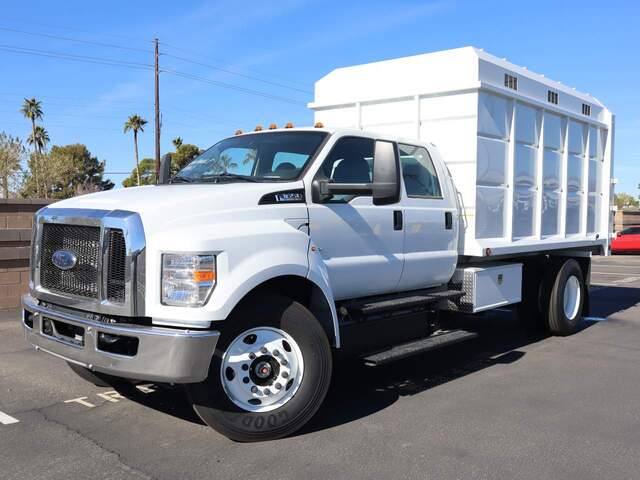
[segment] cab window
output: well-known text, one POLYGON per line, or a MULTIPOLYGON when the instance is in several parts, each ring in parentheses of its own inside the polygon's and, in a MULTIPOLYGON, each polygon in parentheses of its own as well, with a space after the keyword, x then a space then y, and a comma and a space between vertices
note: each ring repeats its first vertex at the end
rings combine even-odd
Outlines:
POLYGON ((399 146, 400 158, 405 189, 408 197, 425 198, 442 198, 442 194, 437 174, 431 158, 427 150, 423 147, 400 144, 399 146))
MULTIPOLYGON (((317 175, 328 180, 332 183, 372 183, 374 147, 374 140, 360 137, 345 137, 338 140, 324 162, 317 175)), ((354 196, 348 195, 334 195, 330 202, 345 202, 350 200, 354 196)))

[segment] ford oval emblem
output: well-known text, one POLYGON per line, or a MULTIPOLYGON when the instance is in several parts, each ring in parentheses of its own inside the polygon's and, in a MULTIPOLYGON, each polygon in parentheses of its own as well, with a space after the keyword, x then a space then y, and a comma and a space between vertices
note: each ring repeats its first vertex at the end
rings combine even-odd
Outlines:
POLYGON ((73 252, 66 250, 58 250, 53 253, 51 260, 53 264, 57 267, 62 270, 70 270, 76 265, 77 261, 77 256, 73 252))

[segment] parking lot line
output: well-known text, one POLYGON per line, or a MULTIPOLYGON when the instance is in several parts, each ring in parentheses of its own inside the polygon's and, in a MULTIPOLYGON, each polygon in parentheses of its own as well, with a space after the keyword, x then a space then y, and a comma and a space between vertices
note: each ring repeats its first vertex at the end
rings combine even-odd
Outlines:
POLYGON ((591 271, 592 275, 610 275, 627 277, 631 275, 628 273, 621 273, 605 272, 591 271))
POLYGON ((8 425, 12 424, 19 423, 19 420, 11 416, 0 411, 0 423, 4 425, 8 425))

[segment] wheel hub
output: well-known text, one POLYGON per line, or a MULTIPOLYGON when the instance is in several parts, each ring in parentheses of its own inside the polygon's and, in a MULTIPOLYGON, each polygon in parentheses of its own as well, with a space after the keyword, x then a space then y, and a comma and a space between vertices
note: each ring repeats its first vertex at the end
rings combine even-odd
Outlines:
POLYGON ((249 376, 251 381, 256 384, 262 386, 267 385, 271 385, 278 376, 280 372, 280 365, 276 359, 269 354, 257 357, 253 362, 249 368, 249 376))
POLYGON ((259 327, 244 332, 232 341, 223 355, 221 369, 221 381, 224 391, 232 402, 244 410, 255 412, 263 412, 273 410, 283 405, 293 397, 301 383, 304 367, 301 349, 293 338, 282 330, 270 327, 259 327))
POLYGON ((564 313, 568 320, 572 321, 577 317, 580 307, 581 296, 580 281, 573 275, 567 279, 564 290, 563 301, 564 313))

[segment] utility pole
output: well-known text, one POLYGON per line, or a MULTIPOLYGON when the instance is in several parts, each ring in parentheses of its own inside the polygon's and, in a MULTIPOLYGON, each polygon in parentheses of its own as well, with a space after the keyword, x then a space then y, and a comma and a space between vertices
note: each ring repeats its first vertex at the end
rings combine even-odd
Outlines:
POLYGON ((160 176, 160 131, 161 127, 160 120, 159 95, 159 56, 158 39, 154 38, 155 52, 155 122, 155 160, 156 180, 156 184, 160 176))

